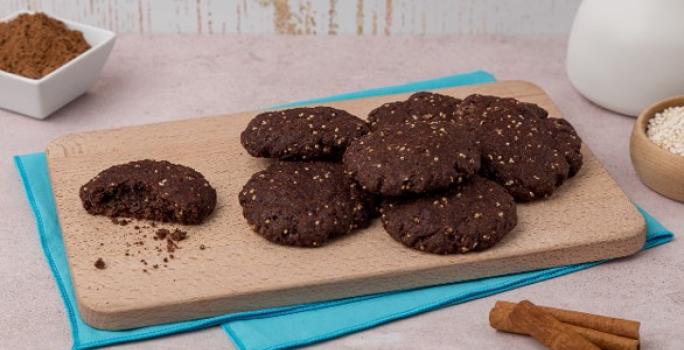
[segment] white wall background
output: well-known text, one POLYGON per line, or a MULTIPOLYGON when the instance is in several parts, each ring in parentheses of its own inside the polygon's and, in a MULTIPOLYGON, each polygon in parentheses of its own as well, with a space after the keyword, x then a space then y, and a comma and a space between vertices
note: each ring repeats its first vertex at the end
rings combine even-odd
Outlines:
POLYGON ((6 15, 19 9, 41 10, 53 15, 112 29, 118 32, 153 33, 266 33, 333 35, 341 34, 364 35, 429 34, 492 34, 515 35, 562 35, 568 32, 580 0, 0 0, 0 15, 6 15))

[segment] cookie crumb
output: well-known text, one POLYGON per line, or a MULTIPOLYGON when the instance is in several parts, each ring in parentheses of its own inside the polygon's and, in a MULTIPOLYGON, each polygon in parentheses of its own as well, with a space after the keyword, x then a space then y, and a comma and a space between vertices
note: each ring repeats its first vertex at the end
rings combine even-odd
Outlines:
POLYGON ((175 242, 171 239, 167 239, 167 252, 171 253, 175 251, 178 247, 175 242))
POLYGON ((111 218, 112 223, 116 224, 117 225, 124 226, 128 225, 129 221, 123 218, 120 218, 115 217, 111 218))
POLYGON ((171 234, 171 239, 176 242, 181 241, 187 238, 187 232, 176 228, 171 234))
POLYGON ((156 231, 154 239, 157 240, 164 240, 171 232, 167 229, 161 228, 156 231))
POLYGON ((98 269, 102 270, 106 268, 106 264, 102 258, 100 258, 102 257, 98 258, 94 264, 94 266, 98 269))

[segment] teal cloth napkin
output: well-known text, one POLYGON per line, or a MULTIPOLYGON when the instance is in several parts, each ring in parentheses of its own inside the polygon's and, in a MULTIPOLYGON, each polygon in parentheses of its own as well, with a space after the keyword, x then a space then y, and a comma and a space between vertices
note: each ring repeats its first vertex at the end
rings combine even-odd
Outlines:
MULTIPOLYGON (((123 331, 106 331, 89 327, 79 317, 71 282, 60 229, 57 216, 44 153, 15 156, 15 164, 23 182, 28 200, 35 217, 42 247, 65 305, 72 332, 73 349, 85 349, 145 339, 214 326, 220 324, 239 349, 279 349, 306 345, 326 340, 441 307, 456 304, 588 268, 604 262, 595 262, 425 288, 302 305, 289 306, 224 315, 205 319, 146 327, 123 331)), ((494 81, 494 77, 485 72, 479 71, 430 80, 293 103, 284 106, 329 102, 346 99, 401 93, 481 83, 494 81)), ((640 209, 647 223, 648 232, 644 250, 671 241, 674 236, 647 213, 640 209)))

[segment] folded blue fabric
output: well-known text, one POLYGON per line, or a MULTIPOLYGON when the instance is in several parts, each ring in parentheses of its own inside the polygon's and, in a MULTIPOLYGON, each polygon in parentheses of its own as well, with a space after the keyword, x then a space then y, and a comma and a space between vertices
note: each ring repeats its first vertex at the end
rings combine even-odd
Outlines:
MULTIPOLYGON (((84 349, 144 339, 203 328, 221 324, 235 344, 242 349, 278 349, 310 344, 368 328, 397 319, 449 305, 455 304, 566 274, 593 266, 603 262, 597 262, 484 279, 413 290, 352 298, 341 300, 244 312, 191 321, 119 331, 105 331, 89 327, 80 319, 76 305, 47 169, 46 159, 43 153, 15 156, 15 163, 24 185, 29 203, 36 219, 41 245, 64 302, 72 331, 73 349, 84 349)), ((492 75, 479 71, 426 81, 335 96, 326 98, 292 103, 287 106, 312 103, 322 103, 345 99, 425 90, 495 81, 492 75)), ((646 213, 642 211, 648 226, 647 241, 644 248, 650 248, 670 241, 674 236, 646 213)))
MULTIPOLYGON (((385 293, 355 300, 345 299, 314 310, 301 310, 282 315, 269 316, 251 319, 233 320, 225 323, 223 327, 239 349, 250 349, 254 350, 279 349, 309 345, 373 327, 389 322, 446 306, 453 305, 488 296, 589 268, 608 261, 600 261, 475 280, 405 291, 385 293)), ((647 238, 643 250, 669 242, 673 239, 673 234, 645 211, 639 208, 647 223, 647 238)))
POLYGON ((478 84, 495 82, 496 80, 494 76, 487 72, 479 70, 474 72, 457 74, 438 78, 396 85, 368 89, 352 92, 317 98, 304 100, 273 106, 272 108, 286 108, 304 105, 320 104, 338 101, 380 96, 395 94, 408 93, 426 90, 431 90, 478 84))

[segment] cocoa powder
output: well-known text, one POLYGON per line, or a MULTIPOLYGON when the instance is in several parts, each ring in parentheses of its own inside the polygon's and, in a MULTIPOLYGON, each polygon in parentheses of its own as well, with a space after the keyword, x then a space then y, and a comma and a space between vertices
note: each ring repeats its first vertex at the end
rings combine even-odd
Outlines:
POLYGON ((68 29, 65 24, 42 13, 23 14, 8 22, 0 23, 0 70, 34 79, 39 79, 70 61, 89 49, 89 45, 81 32, 68 29))

